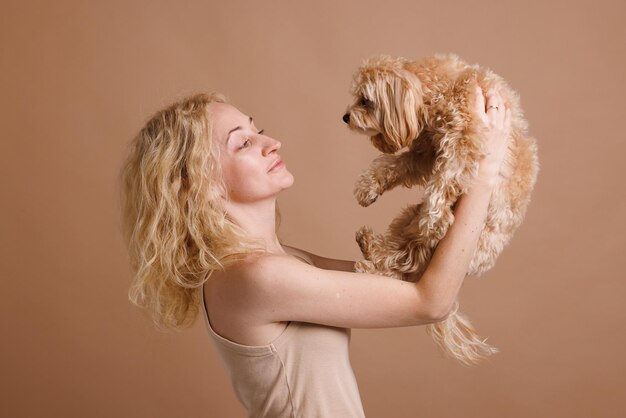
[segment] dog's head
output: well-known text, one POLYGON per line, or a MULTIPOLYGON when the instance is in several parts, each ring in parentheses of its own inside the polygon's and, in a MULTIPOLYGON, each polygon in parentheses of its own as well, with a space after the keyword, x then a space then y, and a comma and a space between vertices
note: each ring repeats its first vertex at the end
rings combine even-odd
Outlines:
POLYGON ((354 76, 351 93, 354 97, 354 102, 348 108, 343 118, 350 128, 369 136, 374 146, 384 153, 394 153, 410 144, 413 140, 417 138, 422 128, 421 111, 423 107, 423 95, 420 81, 413 71, 408 67, 409 61, 402 58, 392 58, 385 55, 367 60, 358 70, 354 76))

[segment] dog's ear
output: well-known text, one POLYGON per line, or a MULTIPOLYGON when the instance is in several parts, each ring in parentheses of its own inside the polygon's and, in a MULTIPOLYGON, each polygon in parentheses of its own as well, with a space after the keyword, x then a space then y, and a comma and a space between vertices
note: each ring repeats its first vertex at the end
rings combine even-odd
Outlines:
POLYGON ((401 80, 407 85, 402 90, 402 108, 404 109, 407 135, 409 142, 418 137, 423 128, 423 122, 425 118, 424 112, 426 111, 423 99, 423 91, 421 82, 417 76, 411 69, 407 68, 405 63, 405 67, 401 71, 401 80))
POLYGON ((387 73, 384 78, 384 84, 378 86, 377 90, 379 103, 382 108, 382 123, 387 141, 396 151, 409 145, 420 133, 423 127, 422 119, 423 115, 423 95, 420 79, 410 70, 403 67, 398 68, 392 73, 387 73))
POLYGON ((383 153, 388 154, 393 154, 399 150, 396 144, 392 144, 380 133, 370 137, 370 141, 371 141, 374 147, 383 153))

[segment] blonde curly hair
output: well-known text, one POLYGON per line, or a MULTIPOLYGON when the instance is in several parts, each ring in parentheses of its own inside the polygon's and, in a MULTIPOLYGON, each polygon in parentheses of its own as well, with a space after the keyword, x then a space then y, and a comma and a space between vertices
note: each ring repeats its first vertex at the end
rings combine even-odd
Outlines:
POLYGON ((190 326, 197 316, 199 303, 198 292, 214 270, 224 268, 252 252, 266 251, 261 243, 249 238, 244 232, 226 213, 223 196, 227 196, 219 162, 219 148, 212 138, 212 123, 206 107, 211 102, 227 103, 223 95, 199 93, 183 99, 156 113, 146 124, 132 142, 128 157, 121 171, 122 230, 129 254, 134 277, 128 294, 130 301, 147 312, 158 329, 180 329, 190 326))

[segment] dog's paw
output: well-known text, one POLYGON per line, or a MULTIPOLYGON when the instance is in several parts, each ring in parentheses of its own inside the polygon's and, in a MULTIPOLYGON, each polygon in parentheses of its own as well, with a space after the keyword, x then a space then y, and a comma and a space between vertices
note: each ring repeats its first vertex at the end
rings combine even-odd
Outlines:
POLYGON ((367 259, 369 254, 371 245, 373 238, 373 232, 371 228, 366 226, 362 226, 356 233, 356 240, 364 257, 367 259))
POLYGON ((355 272, 366 273, 370 273, 374 274, 377 273, 376 267, 375 266, 371 261, 363 259, 364 260, 358 260, 355 264, 355 272))
POLYGON ((370 176, 363 174, 357 182, 354 190, 354 194, 357 200, 360 205, 366 207, 370 205, 376 201, 380 194, 379 191, 379 186, 370 176))
POLYGON ((374 203, 377 199, 379 195, 371 192, 365 192, 361 190, 357 191, 355 191, 355 196, 359 204, 364 207, 367 207, 374 203))

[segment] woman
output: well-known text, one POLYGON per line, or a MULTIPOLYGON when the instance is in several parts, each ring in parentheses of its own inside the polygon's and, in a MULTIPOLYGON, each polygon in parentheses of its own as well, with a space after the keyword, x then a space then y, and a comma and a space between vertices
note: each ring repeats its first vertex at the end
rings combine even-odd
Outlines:
POLYGON ((201 308, 207 329, 230 375, 237 396, 253 417, 364 417, 356 382, 348 358, 349 329, 422 325, 445 319, 454 304, 482 229, 493 186, 497 182, 510 128, 510 111, 505 109, 497 92, 490 91, 486 96, 477 88, 475 108, 488 129, 487 155, 480 163, 479 174, 472 188, 458 200, 454 210, 455 221, 439 244, 427 269, 416 283, 370 274, 354 273, 354 262, 329 259, 283 245, 276 236, 277 209, 275 200, 280 192, 293 184, 293 177, 278 154, 281 143, 257 130, 252 118, 225 102, 222 96, 201 94, 187 98, 157 113, 138 134, 123 172, 123 201, 124 231, 136 277, 129 294, 131 301, 147 310, 158 327, 179 328, 190 325, 201 308))

